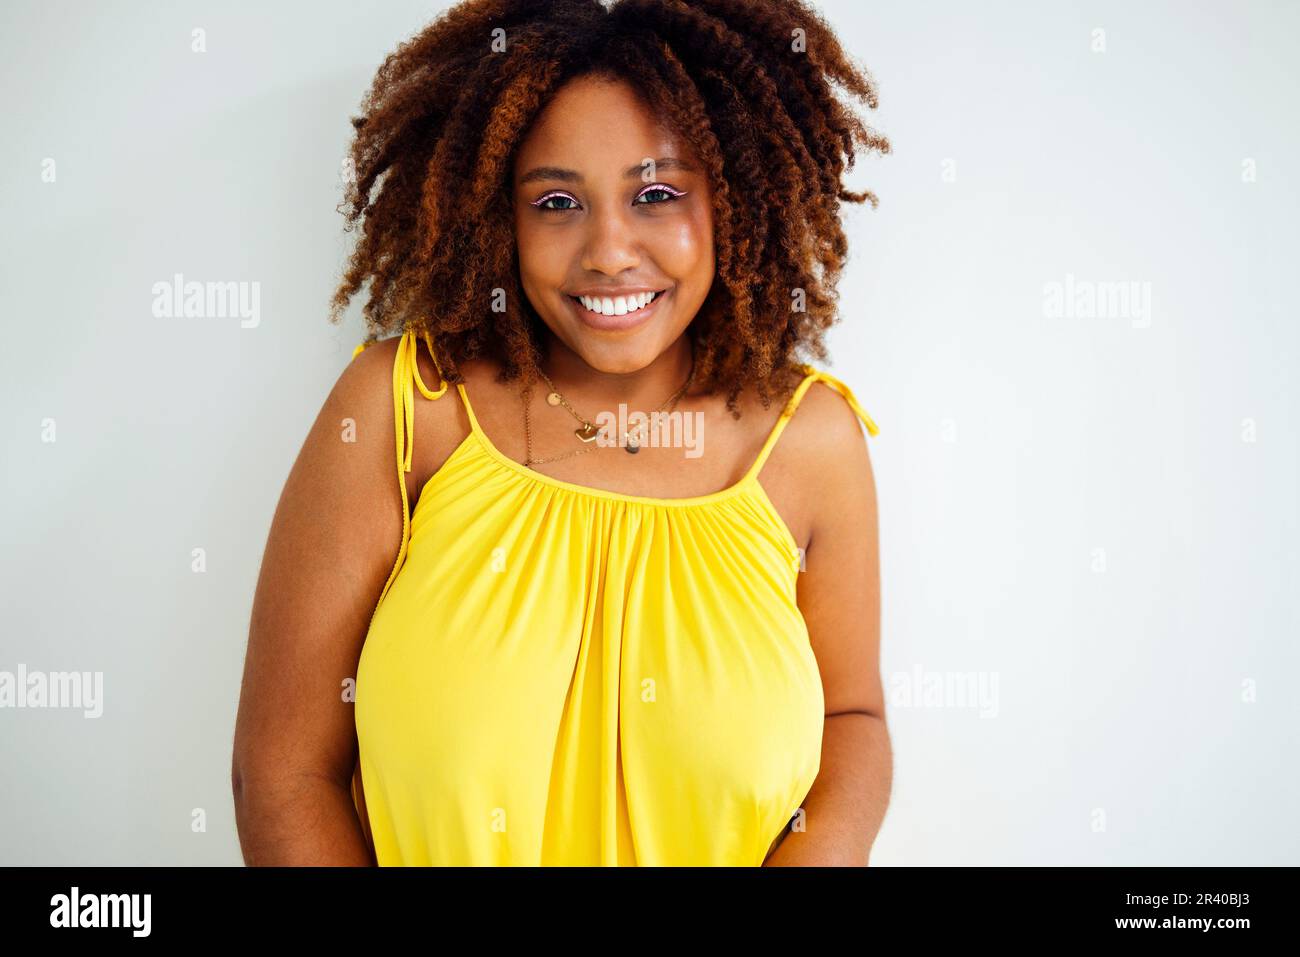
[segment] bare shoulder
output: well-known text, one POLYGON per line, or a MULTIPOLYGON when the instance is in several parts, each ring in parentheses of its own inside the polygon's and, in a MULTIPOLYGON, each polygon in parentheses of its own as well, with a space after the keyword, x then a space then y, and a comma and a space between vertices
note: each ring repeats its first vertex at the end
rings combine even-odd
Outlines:
POLYGON ((385 400, 388 407, 392 406, 393 371, 400 337, 391 337, 372 344, 357 354, 342 370, 335 385, 335 391, 341 396, 349 396, 359 399, 379 397, 385 400))
POLYGON ((865 525, 874 525, 876 517, 875 487, 866 428, 846 398, 828 383, 817 379, 806 391, 786 430, 787 460, 795 463, 801 485, 816 492, 809 497, 812 510, 810 526, 814 537, 822 530, 834 527, 858 526, 857 532, 866 533, 865 525))
POLYGON ((386 516, 390 511, 400 519, 401 505, 395 480, 395 445, 392 373, 397 344, 393 339, 373 344, 352 358, 341 370, 317 410, 316 416, 299 450, 280 503, 280 511, 296 521, 326 514, 341 525, 346 525, 346 515, 370 516, 378 509, 386 516))
POLYGON ((818 480, 859 476, 870 467, 865 427, 853 408, 842 394, 825 381, 815 380, 806 390, 784 432, 781 443, 787 447, 787 458, 805 461, 804 474, 818 480), (826 467, 834 467, 832 474, 825 473, 826 467))
MULTIPOLYGON (((383 428, 375 430, 386 436, 386 463, 391 473, 396 446, 396 427, 395 386, 408 390, 412 402, 413 432, 410 451, 410 470, 404 473, 409 505, 413 510, 426 481, 441 465, 468 431, 468 422, 457 400, 447 398, 456 392, 451 386, 436 400, 430 400, 411 383, 394 383, 396 359, 402 336, 394 336, 377 342, 360 352, 341 376, 337 388, 345 401, 350 396, 356 396, 358 405, 364 404, 383 428)), ((442 383, 439 370, 422 342, 415 351, 417 367, 421 382, 430 390, 437 390, 442 383)), ((461 373, 467 377, 479 375, 473 363, 461 362, 461 373)))
POLYGON ((382 475, 391 480, 395 463, 395 434, 393 372, 400 336, 376 342, 358 353, 341 371, 325 403, 321 418, 339 430, 346 430, 346 441, 366 462, 365 471, 372 481, 382 475))
POLYGON ((840 478, 865 478, 870 469, 870 461, 866 429, 862 421, 843 395, 826 382, 818 380, 807 390, 800 407, 812 452, 816 454, 823 464, 837 466, 833 472, 840 478))

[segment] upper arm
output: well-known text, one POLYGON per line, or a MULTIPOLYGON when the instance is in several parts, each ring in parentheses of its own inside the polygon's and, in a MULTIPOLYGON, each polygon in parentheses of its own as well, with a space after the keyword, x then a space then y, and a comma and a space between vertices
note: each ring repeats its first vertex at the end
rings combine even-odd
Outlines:
POLYGON ((363 351, 344 369, 319 412, 288 475, 272 520, 254 598, 235 737, 234 765, 240 779, 301 776, 325 777, 344 786, 351 778, 355 760, 355 726, 350 688, 376 601, 392 569, 402 536, 402 503, 398 486, 392 382, 396 340, 385 340, 363 351))
POLYGON ((803 434, 813 436, 802 464, 813 503, 812 530, 805 556, 805 570, 799 574, 798 599, 822 677, 827 715, 848 711, 860 711, 884 717, 884 698, 880 672, 880 590, 876 491, 864 428, 850 406, 837 392, 820 382, 811 387, 801 406, 800 413, 810 413, 803 434))

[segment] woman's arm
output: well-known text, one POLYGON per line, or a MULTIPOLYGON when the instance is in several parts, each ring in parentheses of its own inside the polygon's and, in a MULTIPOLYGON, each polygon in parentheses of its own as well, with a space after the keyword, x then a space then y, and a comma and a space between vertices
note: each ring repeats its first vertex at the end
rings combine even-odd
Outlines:
MULTIPOLYGON (((874 479, 862 426, 850 407, 832 389, 813 386, 803 400, 799 412, 808 413, 797 438, 807 493, 817 503, 797 594, 822 676, 826 714, 819 774, 803 804, 803 828, 791 827, 765 862, 765 866, 865 866, 887 808, 892 782, 892 758, 879 665, 880 633, 880 593, 877 516, 874 479)), ((786 432, 794 431, 797 414, 786 432)))
POLYGON ((396 339, 367 348, 346 367, 324 404, 293 465, 274 513, 255 594, 233 747, 232 780, 237 827, 247 865, 372 865, 349 786, 357 755, 351 688, 375 603, 392 568, 402 533, 402 505, 398 486, 392 399, 392 372, 396 339))

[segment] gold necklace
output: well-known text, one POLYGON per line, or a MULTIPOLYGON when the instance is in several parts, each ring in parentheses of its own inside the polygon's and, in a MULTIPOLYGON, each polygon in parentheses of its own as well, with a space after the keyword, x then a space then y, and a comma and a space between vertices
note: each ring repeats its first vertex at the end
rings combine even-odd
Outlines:
MULTIPOLYGON (((584 443, 583 448, 546 459, 533 459, 531 451, 531 432, 529 411, 531 388, 526 386, 521 392, 524 409, 524 420, 526 440, 526 455, 525 466, 555 461, 588 452, 597 446, 592 445, 600 430, 591 422, 578 413, 556 388, 544 371, 538 368, 539 374, 551 390, 546 397, 547 403, 552 406, 563 405, 581 424, 573 433, 584 443)), ((695 370, 693 349, 692 360, 689 374, 684 384, 671 396, 650 413, 650 417, 661 411, 669 411, 688 390, 693 381, 695 370)), ((624 433, 624 450, 631 454, 637 453, 640 447, 638 430, 624 433)))

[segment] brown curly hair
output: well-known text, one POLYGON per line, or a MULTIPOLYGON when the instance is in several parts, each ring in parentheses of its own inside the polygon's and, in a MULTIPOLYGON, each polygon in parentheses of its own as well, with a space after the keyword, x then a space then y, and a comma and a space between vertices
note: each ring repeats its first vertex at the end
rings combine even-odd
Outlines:
POLYGON ((486 354, 498 362, 500 381, 534 380, 541 352, 540 319, 522 292, 515 249, 510 179, 516 148, 547 101, 564 83, 582 74, 627 80, 696 149, 711 182, 716 258, 715 282, 688 330, 695 348, 696 380, 706 393, 725 386, 732 415, 744 382, 753 382, 765 407, 780 376, 802 361, 799 351, 825 360, 824 331, 836 321, 837 281, 848 250, 839 218, 840 201, 879 203, 874 193, 844 190, 840 174, 855 161, 855 144, 888 154, 891 145, 838 100, 832 82, 877 108, 875 82, 844 52, 828 25, 802 0, 466 0, 449 9, 387 57, 352 123, 356 131, 350 154, 353 171, 342 207, 349 232, 360 219, 363 230, 330 306, 334 323, 369 278, 366 343, 409 328, 429 336, 445 380, 460 382, 459 361, 486 354), (489 308, 495 290, 505 290, 503 313, 489 308), (791 306, 795 290, 803 290, 803 310, 791 306))

